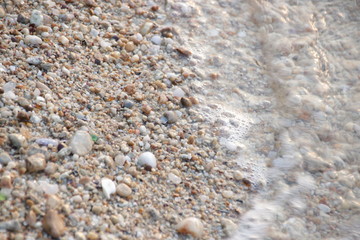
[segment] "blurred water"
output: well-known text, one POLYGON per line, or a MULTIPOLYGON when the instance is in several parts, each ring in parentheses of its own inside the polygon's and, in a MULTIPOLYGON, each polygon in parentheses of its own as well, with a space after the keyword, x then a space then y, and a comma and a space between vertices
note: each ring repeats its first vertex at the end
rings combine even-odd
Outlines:
POLYGON ((221 130, 220 143, 229 150, 238 151, 237 161, 240 169, 246 169, 243 174, 262 190, 251 196, 251 207, 239 220, 239 230, 231 239, 360 239, 357 221, 360 213, 360 140, 359 105, 360 95, 360 2, 349 0, 316 1, 302 0, 245 1, 235 0, 167 0, 169 24, 175 25, 184 46, 193 52, 192 61, 200 78, 190 83, 190 88, 197 93, 204 104, 202 111, 207 120, 221 130))

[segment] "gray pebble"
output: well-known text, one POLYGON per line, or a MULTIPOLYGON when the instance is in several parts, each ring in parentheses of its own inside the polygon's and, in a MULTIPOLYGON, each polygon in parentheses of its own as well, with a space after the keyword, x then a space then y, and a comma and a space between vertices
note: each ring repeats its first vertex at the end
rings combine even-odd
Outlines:
POLYGON ((79 130, 74 135, 71 141, 70 145, 74 154, 77 154, 81 156, 86 154, 90 152, 92 150, 93 142, 91 137, 89 133, 88 132, 79 130))
POLYGON ((4 165, 8 165, 7 164, 12 161, 12 159, 10 155, 6 152, 2 152, 1 154, 0 152, 0 163, 4 165))
POLYGON ((12 220, 8 221, 0 222, 0 230, 5 230, 15 232, 17 232, 21 230, 21 225, 19 221, 17 220, 12 220))
POLYGON ((30 57, 26 59, 27 63, 31 65, 38 65, 42 63, 42 58, 39 56, 32 56, 34 57, 30 57))

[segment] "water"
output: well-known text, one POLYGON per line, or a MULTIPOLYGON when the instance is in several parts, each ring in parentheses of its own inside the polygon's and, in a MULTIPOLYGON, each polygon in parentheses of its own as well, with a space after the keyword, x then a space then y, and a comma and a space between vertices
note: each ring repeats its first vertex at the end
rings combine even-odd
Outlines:
POLYGON ((190 83, 189 87, 205 103, 201 110, 207 121, 220 131, 219 141, 227 150, 238 152, 234 160, 258 191, 250 196, 250 207, 239 220, 239 229, 231 239, 360 239, 360 233, 360 124, 359 120, 360 86, 360 2, 351 0, 313 1, 288 0, 258 1, 220 0, 216 1, 196 0, 168 1, 166 6, 168 15, 166 21, 175 26, 182 44, 193 52, 191 63, 199 78, 190 83))

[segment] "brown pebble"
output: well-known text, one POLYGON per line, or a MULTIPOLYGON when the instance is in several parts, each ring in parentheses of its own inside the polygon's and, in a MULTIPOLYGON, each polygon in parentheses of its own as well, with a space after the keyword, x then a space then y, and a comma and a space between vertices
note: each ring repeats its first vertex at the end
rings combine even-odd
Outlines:
POLYGON ((35 228, 36 226, 36 213, 32 210, 30 210, 26 217, 26 221, 30 227, 31 227, 35 228))
POLYGON ((192 136, 189 136, 188 140, 188 144, 194 144, 195 142, 195 136, 191 135, 192 136))
POLYGON ((134 43, 130 41, 131 42, 129 42, 125 45, 125 49, 127 52, 131 52, 135 50, 136 47, 134 43))
POLYGON ((134 84, 130 84, 124 87, 125 92, 126 92, 131 95, 135 93, 135 85, 134 84))
POLYGON ((187 107, 187 108, 192 106, 192 103, 190 99, 188 98, 182 97, 180 101, 182 105, 182 106, 187 107))
POLYGON ((251 181, 245 178, 244 179, 243 177, 242 182, 246 187, 250 188, 251 186, 251 181))
POLYGON ((195 105, 199 103, 198 99, 194 97, 189 97, 189 98, 193 105, 195 105))
POLYGON ((11 176, 7 175, 3 176, 2 175, 0 182, 0 188, 12 188, 12 181, 11 176))
POLYGON ((90 182, 92 180, 90 179, 92 178, 88 177, 84 176, 86 177, 82 177, 79 181, 80 184, 84 185, 90 182))
POLYGON ((179 53, 187 57, 191 56, 192 55, 191 51, 188 50, 182 47, 177 47, 179 48, 175 48, 179 53))
POLYGON ((87 235, 87 239, 90 240, 98 240, 99 238, 98 234, 94 232, 89 232, 87 235))
POLYGON ((17 114, 17 119, 21 122, 27 122, 31 119, 30 118, 29 114, 25 113, 27 112, 21 111, 17 114))
POLYGON ((142 111, 145 115, 149 115, 151 113, 152 109, 149 105, 145 104, 142 106, 142 111))
POLYGON ((44 217, 43 221, 43 225, 44 231, 48 233, 50 235, 55 238, 58 238, 64 235, 66 230, 65 224, 62 216, 58 214, 59 213, 55 210, 49 210, 44 217))

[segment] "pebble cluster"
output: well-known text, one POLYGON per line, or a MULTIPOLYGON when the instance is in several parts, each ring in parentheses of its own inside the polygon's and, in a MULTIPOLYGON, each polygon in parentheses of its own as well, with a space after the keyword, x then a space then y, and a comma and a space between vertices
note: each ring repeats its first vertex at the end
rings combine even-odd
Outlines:
MULTIPOLYGON (((217 239, 230 235, 238 218, 246 207, 246 192, 249 188, 232 164, 225 164, 230 157, 219 144, 216 135, 198 112, 199 101, 186 84, 200 77, 195 73, 193 56, 174 27, 165 24, 168 6, 150 1, 97 1, 93 0, 37 1, 7 1, 0 5, 0 179, 0 239, 38 239, 42 238, 85 239, 175 239, 191 237, 207 239, 217 239)), ((170 7, 185 16, 197 13, 175 3, 170 7)))

